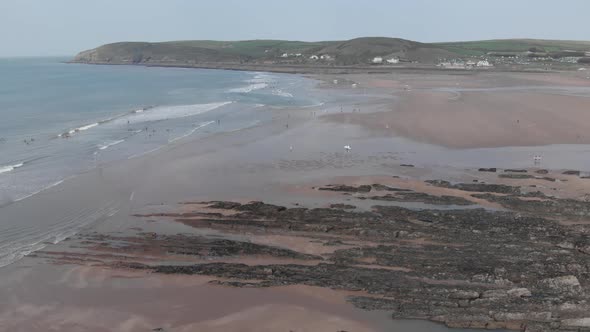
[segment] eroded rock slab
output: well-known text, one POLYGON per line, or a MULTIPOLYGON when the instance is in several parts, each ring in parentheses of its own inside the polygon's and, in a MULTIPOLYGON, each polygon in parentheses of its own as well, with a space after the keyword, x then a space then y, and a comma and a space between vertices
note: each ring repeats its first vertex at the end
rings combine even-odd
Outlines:
POLYGON ((400 192, 395 194, 389 194, 382 196, 374 196, 368 197, 372 200, 383 201, 411 202, 418 202, 435 205, 470 205, 475 204, 467 199, 461 197, 445 195, 439 196, 432 195, 424 193, 416 192, 400 192))
POLYGON ((353 186, 343 185, 327 185, 327 186, 319 188, 319 190, 329 191, 346 192, 356 193, 357 192, 362 193, 366 193, 371 191, 371 186, 369 185, 362 185, 357 187, 353 186))
POLYGON ((445 188, 455 189, 472 192, 489 192, 505 194, 520 194, 521 192, 520 187, 511 186, 499 184, 473 183, 462 183, 452 184, 448 181, 440 180, 429 180, 424 181, 434 186, 445 188))
MULTIPOLYGON (((469 192, 476 197, 499 203, 515 211, 495 211, 483 209, 410 209, 397 206, 373 205, 370 211, 362 211, 346 204, 331 204, 329 208, 287 207, 259 202, 242 203, 218 201, 198 203, 193 210, 186 204, 180 213, 158 213, 138 216, 182 223, 198 229, 214 230, 216 234, 229 234, 227 238, 196 236, 165 236, 147 233, 144 240, 94 238, 93 242, 108 246, 122 254, 132 250, 148 252, 157 248, 168 257, 167 263, 147 264, 127 259, 114 266, 169 274, 204 275, 218 279, 215 283, 233 287, 269 287, 285 285, 305 285, 360 292, 348 300, 357 307, 370 310, 390 310, 393 318, 418 318, 442 322, 449 326, 494 329, 498 328, 533 331, 580 330, 586 327, 590 281, 590 227, 583 225, 568 227, 546 216, 557 213, 564 215, 588 208, 582 201, 554 199, 539 192, 523 193, 519 187, 480 183, 458 184, 438 180, 428 181, 431 185, 469 192), (232 239, 229 235, 257 239, 274 238, 272 245, 232 239), (199 258, 199 263, 174 263, 173 258, 178 255, 199 258), (288 238, 301 243, 293 247, 281 247, 279 238, 288 238), (321 248, 322 255, 315 255, 303 250, 312 244, 321 248), (274 263, 261 262, 260 257, 272 257, 274 263), (257 258, 256 264, 249 263, 252 256, 257 258)), ((457 205, 459 196, 439 196, 375 184, 357 187, 333 185, 328 190, 359 193, 374 191, 386 192, 384 196, 369 197, 373 200, 418 200, 432 204, 457 205)))

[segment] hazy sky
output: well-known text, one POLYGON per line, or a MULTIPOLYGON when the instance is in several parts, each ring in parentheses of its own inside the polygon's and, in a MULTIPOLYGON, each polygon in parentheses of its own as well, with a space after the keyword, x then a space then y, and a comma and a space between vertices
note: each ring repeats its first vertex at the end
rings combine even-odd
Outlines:
POLYGON ((534 38, 590 40, 590 30, 587 25, 590 20, 590 0, 584 0, 371 0, 121 0, 0 0, 0 56, 31 55, 72 55, 81 50, 116 41, 152 41, 198 39, 240 40, 247 39, 338 40, 364 36, 391 36, 427 42, 526 37, 534 38))

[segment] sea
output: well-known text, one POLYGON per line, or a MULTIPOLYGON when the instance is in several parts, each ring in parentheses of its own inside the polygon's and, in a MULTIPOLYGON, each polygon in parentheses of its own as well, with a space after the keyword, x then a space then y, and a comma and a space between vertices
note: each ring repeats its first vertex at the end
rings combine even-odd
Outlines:
POLYGON ((68 64, 68 58, 12 58, 0 59, 0 231, 2 226, 2 207, 24 199, 57 185, 66 179, 108 163, 152 153, 161 148, 192 136, 206 136, 225 131, 234 131, 257 125, 269 119, 269 113, 255 110, 266 107, 304 107, 321 104, 320 96, 312 91, 317 82, 294 75, 200 69, 68 64))

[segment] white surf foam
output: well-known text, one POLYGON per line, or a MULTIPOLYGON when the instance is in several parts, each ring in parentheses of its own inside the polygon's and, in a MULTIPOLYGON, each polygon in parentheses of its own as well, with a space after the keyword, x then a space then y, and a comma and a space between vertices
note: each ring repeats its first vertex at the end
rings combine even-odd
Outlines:
POLYGON ((249 83, 270 83, 275 81, 271 75, 263 73, 256 73, 256 75, 251 79, 246 81, 249 83))
POLYGON ((233 103, 230 101, 222 102, 203 104, 184 105, 174 106, 161 106, 152 108, 138 113, 138 112, 133 113, 129 118, 122 118, 115 120, 122 123, 123 121, 126 123, 128 119, 135 123, 142 122, 148 122, 179 118, 188 117, 208 112, 233 103))
POLYGON ((0 174, 10 172, 17 168, 21 167, 25 164, 23 163, 19 163, 17 164, 4 166, 0 166, 0 174))
POLYGON ((209 125, 215 123, 215 121, 211 121, 203 123, 189 131, 185 134, 175 138, 169 140, 169 143, 171 143, 189 136, 191 135, 197 130, 204 127, 209 125))
POLYGON ((254 83, 244 87, 235 88, 228 90, 231 93, 249 93, 253 91, 264 89, 268 87, 268 83, 254 83))
POLYGON ((21 201, 28 198, 38 194, 44 191, 54 187, 64 182, 65 180, 66 179, 62 180, 61 180, 47 186, 39 190, 24 196, 16 199, 13 201, 16 202, 21 201))
POLYGON ((284 91, 280 89, 276 89, 272 91, 272 94, 278 96, 288 98, 293 98, 293 94, 284 91))
POLYGON ((93 123, 91 124, 86 125, 67 131, 66 133, 60 134, 59 133, 58 137, 62 137, 66 135, 66 134, 70 135, 70 136, 80 132, 88 130, 95 127, 99 125, 99 123, 93 123))
POLYGON ((126 140, 118 140, 104 145, 100 145, 99 148, 99 150, 104 150, 110 147, 124 142, 126 140))
POLYGON ((145 155, 155 152, 163 148, 165 146, 159 146, 159 147, 143 152, 133 155, 128 157, 128 159, 132 159, 145 155))
POLYGON ((99 125, 98 123, 94 123, 87 125, 79 127, 79 128, 74 129, 74 131, 84 131, 90 129, 99 125))

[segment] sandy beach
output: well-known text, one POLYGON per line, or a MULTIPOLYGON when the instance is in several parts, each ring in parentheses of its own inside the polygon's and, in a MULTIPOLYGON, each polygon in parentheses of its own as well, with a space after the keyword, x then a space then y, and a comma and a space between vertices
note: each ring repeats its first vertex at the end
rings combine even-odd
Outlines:
MULTIPOLYGON (((400 98, 385 110, 368 116, 357 114, 336 115, 332 117, 335 121, 358 124, 384 135, 399 135, 416 141, 456 148, 468 148, 547 145, 552 144, 589 144, 590 137, 586 135, 588 119, 588 79, 574 75, 522 74, 479 73, 454 76, 433 75, 418 79, 409 75, 391 75, 373 78, 359 77, 361 84, 395 94, 400 98)), ((358 77, 351 75, 350 80, 355 81, 358 77)))
POLYGON ((37 219, 56 226, 93 215, 100 217, 60 243, 44 244, 44 248, 0 269, 0 330, 24 331, 467 331, 471 328, 505 329, 534 331, 554 325, 578 329, 575 321, 589 312, 582 295, 590 285, 587 235, 590 218, 587 207, 590 137, 590 81, 576 73, 520 73, 480 72, 464 75, 433 71, 429 76, 423 73, 326 75, 313 77, 323 82, 316 90, 337 97, 337 101, 307 108, 260 109, 271 119, 250 128, 198 138, 181 139, 154 153, 106 164, 26 199, 0 208, 0 215, 8 220, 37 219), (564 293, 547 279, 571 276, 577 281, 564 293), (556 303, 547 306, 537 295, 552 292, 556 303), (486 257, 496 268, 478 263, 478 257, 486 257), (437 219, 446 212, 456 225, 437 219), (543 155, 542 163, 534 163, 533 155, 543 155), (512 226, 520 221, 522 232, 512 226), (498 168, 491 173, 479 168, 498 168))

